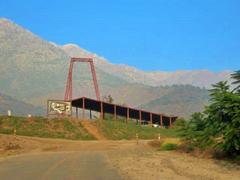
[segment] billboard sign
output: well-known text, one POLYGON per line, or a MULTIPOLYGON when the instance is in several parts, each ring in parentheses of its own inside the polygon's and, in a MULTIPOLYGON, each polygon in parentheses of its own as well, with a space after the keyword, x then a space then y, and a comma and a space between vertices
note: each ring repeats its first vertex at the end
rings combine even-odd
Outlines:
POLYGON ((48 111, 48 115, 61 115, 70 116, 72 113, 72 109, 71 102, 67 101, 59 100, 48 100, 48 105, 47 109, 48 111))

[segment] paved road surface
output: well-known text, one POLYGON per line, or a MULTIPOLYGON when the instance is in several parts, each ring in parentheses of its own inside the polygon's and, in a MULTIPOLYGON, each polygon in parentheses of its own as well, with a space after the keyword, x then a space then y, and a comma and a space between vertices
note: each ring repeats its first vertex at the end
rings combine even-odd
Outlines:
POLYGON ((78 152, 45 153, 37 155, 27 155, 9 158, 0 162, 0 179, 9 180, 26 180, 30 179, 39 180, 55 179, 59 180, 63 179, 72 180, 70 179, 93 180, 108 180, 113 179, 115 180, 122 179, 115 168, 113 168, 107 158, 107 156, 100 152, 87 151, 81 152, 82 151, 78 152))

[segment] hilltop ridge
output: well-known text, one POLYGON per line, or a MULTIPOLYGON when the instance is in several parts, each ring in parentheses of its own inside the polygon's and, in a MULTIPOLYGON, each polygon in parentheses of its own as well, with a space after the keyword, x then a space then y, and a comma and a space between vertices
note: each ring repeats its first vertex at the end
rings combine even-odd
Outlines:
MULTIPOLYGON (((38 36, 11 21, 4 18, 0 18, 0 73, 1 71, 0 82, 1 92, 15 99, 45 108, 47 99, 62 99, 64 94, 66 80, 70 56, 74 56, 83 57, 90 56, 94 57, 101 96, 112 94, 115 103, 122 104, 127 104, 134 107, 140 106, 146 110, 155 109, 160 112, 165 111, 172 114, 185 116, 195 111, 201 111, 206 103, 206 99, 204 94, 208 94, 206 89, 201 90, 202 94, 193 86, 208 87, 213 83, 218 81, 227 79, 230 73, 229 71, 217 73, 203 70, 195 71, 160 72, 145 72, 126 65, 120 65, 114 64, 105 58, 82 48, 75 44, 68 44, 61 46, 54 43, 42 39, 38 36), (175 94, 181 94, 178 87, 173 84, 177 84, 190 92, 181 97, 188 109, 180 108, 175 109, 180 106, 178 101, 173 100, 176 98, 175 94), (157 99, 161 99, 163 95, 167 95, 168 105, 163 107, 161 103, 153 103, 154 107, 149 105, 153 101, 157 102, 157 99), (195 108, 191 108, 192 101, 194 101, 195 108), (191 99, 185 102, 184 98, 191 99), (194 95, 189 98, 190 93, 194 95), (191 87, 185 86, 187 83, 191 87), (204 97, 202 101, 201 97, 204 97)), ((73 84, 73 97, 85 96, 95 98, 94 94, 90 70, 87 64, 78 64, 74 69, 73 84)))

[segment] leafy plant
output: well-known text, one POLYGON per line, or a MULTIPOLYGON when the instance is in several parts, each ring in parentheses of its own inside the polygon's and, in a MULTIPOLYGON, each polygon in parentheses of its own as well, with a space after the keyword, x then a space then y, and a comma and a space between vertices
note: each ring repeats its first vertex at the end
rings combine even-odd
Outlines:
POLYGON ((236 85, 236 86, 233 91, 235 91, 239 93, 240 93, 240 70, 237 71, 232 74, 231 73, 231 77, 235 80, 234 81, 232 84, 236 85))
POLYGON ((191 117, 189 121, 182 125, 179 129, 184 140, 189 144, 199 147, 203 149, 210 147, 223 152, 231 156, 238 156, 240 153, 240 89, 240 71, 236 71, 231 77, 234 79, 233 83, 236 87, 232 91, 227 81, 222 81, 218 83, 213 85, 213 87, 210 91, 210 106, 206 107, 204 113, 194 113, 191 117))
POLYGON ((178 146, 177 144, 169 143, 165 143, 167 144, 163 144, 160 148, 160 150, 164 150, 168 151, 175 150, 179 147, 178 146))

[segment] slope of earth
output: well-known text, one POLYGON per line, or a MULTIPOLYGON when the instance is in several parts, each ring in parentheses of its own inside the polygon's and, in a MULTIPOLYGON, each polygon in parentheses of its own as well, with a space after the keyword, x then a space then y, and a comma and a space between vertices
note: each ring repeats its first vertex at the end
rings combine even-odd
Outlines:
POLYGON ((175 131, 177 130, 172 129, 158 128, 154 128, 150 126, 141 126, 132 121, 127 122, 126 124, 125 119, 119 119, 117 120, 109 120, 97 121, 93 122, 93 124, 98 131, 99 132, 104 135, 107 139, 116 140, 132 140, 136 139, 136 134, 138 137, 138 139, 157 139, 160 133, 162 138, 175 138, 178 136, 178 132, 175 131))
MULTIPOLYGON (((63 98, 64 93, 69 63, 69 56, 59 47, 42 39, 18 25, 4 18, 0 18, 0 73, 1 71, 0 82, 1 92, 2 92, 12 97, 37 105, 45 106, 47 98, 63 98)), ((87 64, 76 65, 74 70, 75 74, 73 78, 75 86, 74 87, 75 96, 81 96, 83 93, 90 92, 86 94, 91 97, 94 93, 91 91, 92 87, 90 72, 90 70, 87 64), (76 90, 80 89, 80 84, 82 88, 80 93, 76 90), (78 71, 76 67, 81 67, 78 71)), ((125 80, 110 75, 98 69, 97 68, 98 79, 101 85, 100 88, 103 89, 120 85, 125 83, 125 80)))
POLYGON ((131 84, 129 85, 125 85, 118 87, 118 91, 110 90, 108 93, 112 95, 114 102, 147 110, 152 112, 169 114, 171 115, 175 115, 187 118, 194 112, 201 112, 208 103, 209 98, 208 94, 209 94, 208 90, 199 88, 200 87, 196 87, 189 85, 179 85, 155 87, 140 85, 142 84, 131 84))
MULTIPOLYGON (((45 108, 47 99, 63 99, 69 60, 69 56, 78 56, 85 57, 93 54, 74 45, 59 46, 41 39, 37 36, 21 27, 6 19, 2 18, 0 20, 0 72, 1 72, 0 81, 1 92, 15 98, 37 106, 45 108)), ((160 80, 162 82, 165 77, 165 73, 158 76, 157 73, 149 74, 142 71, 139 75, 139 70, 126 66, 122 66, 114 65, 96 55, 93 55, 95 63, 97 66, 97 76, 99 83, 101 95, 112 95, 116 103, 130 105, 136 107, 150 102, 160 98, 166 94, 175 97, 171 92, 178 93, 177 91, 174 91, 175 87, 155 87, 143 84, 151 84, 155 86, 160 84, 148 78, 160 80), (137 76, 142 80, 135 80, 137 76), (141 82, 139 83, 130 83, 128 82, 141 82)), ((95 98, 88 64, 77 64, 74 69, 73 84, 73 98, 84 96, 95 98)), ((185 83, 201 82, 201 78, 197 79, 192 74, 184 73, 177 73, 166 78, 171 80, 171 84, 184 82, 185 83), (191 81, 183 82, 187 77, 192 79, 191 81), (175 81, 176 77, 181 81, 175 81)), ((185 104, 190 108, 182 109, 181 115, 186 116, 195 111, 201 111, 204 103, 195 101, 196 106, 191 109, 191 101, 185 104)), ((170 111, 176 108, 176 104, 173 100, 174 104, 169 103, 163 110, 170 113, 177 113, 178 116, 180 111, 170 111)), ((203 80, 216 79, 220 80, 216 74, 207 72, 204 76, 203 80)), ((158 112, 163 112, 162 109, 154 108, 158 112)), ((194 74, 202 74, 194 71, 194 74)), ((194 89, 188 88, 189 92, 194 89)), ((169 83, 159 83, 162 84, 167 84, 169 83)), ((196 76, 203 77, 201 75, 196 76)), ((185 95, 188 96, 187 92, 185 95)))
POLYGON ((143 71, 130 66, 121 64, 119 65, 110 63, 108 60, 94 53, 92 53, 74 44, 67 44, 63 46, 60 46, 68 55, 73 56, 93 56, 96 64, 98 68, 105 72, 115 76, 119 77, 128 81, 132 83, 138 83, 153 86, 168 85, 181 84, 185 85, 190 84, 195 86, 208 88, 212 85, 220 81, 227 80, 230 78, 231 71, 224 71, 216 73, 206 70, 194 70, 190 71, 190 70, 171 72, 158 71, 150 72, 143 71))
POLYGON ((86 130, 91 134, 98 140, 106 140, 105 136, 98 130, 94 124, 94 123, 89 120, 81 120, 81 123, 86 130))
POLYGON ((82 125, 80 121, 65 119, 48 119, 41 117, 33 117, 29 118, 23 117, 12 117, 0 116, 0 133, 9 134, 13 134, 15 128, 16 130, 16 134, 18 135, 33 136, 39 137, 56 138, 68 139, 81 140, 94 140, 95 138, 94 136, 89 133, 88 132, 82 125))
POLYGON ((114 88, 110 88, 110 89, 106 91, 106 94, 110 94, 113 98, 115 103, 127 105, 136 107, 142 104, 148 103, 150 101, 158 98, 167 93, 171 87, 170 88, 162 87, 153 87, 140 84, 127 84, 118 87, 117 92, 114 88))
POLYGON ((15 98, 28 101, 31 97, 36 95, 43 94, 53 91, 61 87, 61 78, 65 80, 64 71, 66 74, 67 64, 68 64, 67 59, 68 58, 66 54, 53 45, 41 39, 35 35, 17 25, 12 22, 5 19, 0 19, 0 63, 1 61, 0 72, 1 72, 0 81, 1 91, 15 98))
POLYGON ((5 115, 6 115, 8 110, 11 110, 11 113, 14 115, 25 115, 25 116, 29 114, 34 115, 39 115, 44 113, 44 111, 42 107, 37 107, 30 104, 28 104, 22 101, 20 101, 11 97, 0 93, 0 114, 5 115))
POLYGON ((156 112, 164 112, 164 113, 176 115, 182 117, 187 117, 187 118, 194 112, 201 112, 208 103, 209 97, 209 92, 204 89, 202 89, 188 85, 183 86, 179 86, 175 85, 174 87, 169 90, 169 92, 164 94, 160 97, 138 107, 140 108, 153 111, 156 112))
POLYGON ((94 140, 92 139, 103 140, 110 139, 115 140, 126 139, 130 140, 136 138, 136 133, 138 133, 140 139, 155 139, 160 132, 163 137, 177 137, 177 132, 173 129, 167 129, 155 128, 144 126, 140 126, 133 122, 126 123, 121 119, 115 120, 94 120, 60 119, 48 119, 41 117, 34 117, 30 118, 22 117, 14 117, 0 116, 0 133, 7 134, 13 134, 15 128, 17 136, 18 135, 33 136, 38 137, 57 138, 79 140, 94 140))

